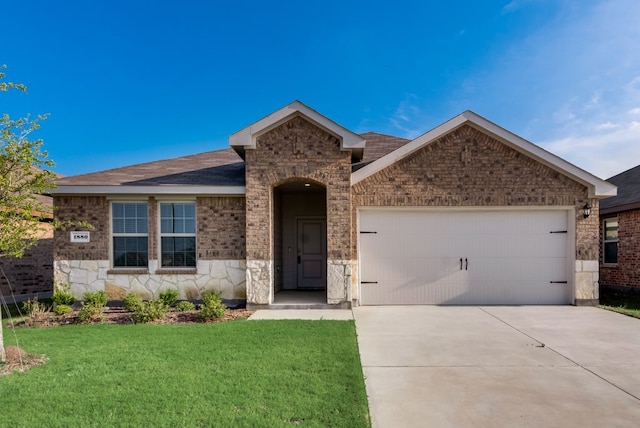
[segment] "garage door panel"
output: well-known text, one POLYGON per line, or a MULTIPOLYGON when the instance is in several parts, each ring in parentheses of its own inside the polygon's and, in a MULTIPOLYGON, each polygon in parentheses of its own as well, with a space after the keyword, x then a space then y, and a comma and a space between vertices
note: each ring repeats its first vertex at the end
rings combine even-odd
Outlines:
POLYGON ((360 211, 360 229, 375 232, 370 234, 361 234, 359 244, 361 282, 361 304, 559 304, 568 303, 571 296, 567 282, 568 269, 567 254, 567 212, 559 210, 551 211, 503 211, 469 212, 383 211, 360 211), (459 264, 462 257, 464 266, 459 264))

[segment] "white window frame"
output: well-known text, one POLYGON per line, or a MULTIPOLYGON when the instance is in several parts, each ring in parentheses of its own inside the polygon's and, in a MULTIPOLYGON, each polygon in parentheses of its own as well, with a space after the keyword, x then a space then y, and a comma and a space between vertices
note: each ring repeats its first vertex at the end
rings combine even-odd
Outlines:
POLYGON ((157 207, 158 236, 157 241, 159 269, 169 269, 173 270, 178 269, 192 270, 197 268, 197 260, 198 256, 197 249, 197 205, 196 201, 191 199, 168 200, 159 200, 157 207), (191 204, 194 208, 194 228, 193 232, 175 233, 163 233, 162 228, 162 204, 191 204), (194 262, 193 266, 180 266, 164 265, 162 239, 162 238, 169 237, 173 238, 178 237, 183 237, 194 238, 194 243, 195 247, 194 252, 194 262))
POLYGON ((148 225, 149 215, 149 210, 148 201, 142 200, 114 200, 110 202, 110 261, 111 267, 114 269, 148 269, 149 265, 149 229, 148 225), (146 206, 146 224, 147 229, 146 233, 118 233, 114 232, 114 204, 140 204, 146 206), (147 264, 142 266, 116 266, 115 246, 114 239, 120 237, 134 237, 138 238, 143 237, 147 238, 147 264))
POLYGON ((602 255, 602 261, 603 265, 612 266, 617 266, 619 259, 619 219, 616 215, 616 217, 610 217, 602 219, 602 249, 601 247, 602 255), (606 244, 616 243, 616 262, 606 262, 606 252, 605 250, 606 244), (606 239, 607 222, 614 220, 618 223, 616 229, 618 233, 616 239, 606 239))

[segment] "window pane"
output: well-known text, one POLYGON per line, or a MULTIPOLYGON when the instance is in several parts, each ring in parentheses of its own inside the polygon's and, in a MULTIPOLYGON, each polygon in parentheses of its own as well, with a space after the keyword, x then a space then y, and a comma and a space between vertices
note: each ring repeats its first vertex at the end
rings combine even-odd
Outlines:
POLYGON ((148 262, 148 242, 147 237, 113 237, 114 257, 114 267, 146 267, 148 262))
POLYGON ((118 219, 114 218, 113 223, 113 233, 124 233, 125 228, 124 225, 124 220, 122 219, 118 219))
POLYGON ((162 251, 162 261, 161 263, 163 267, 196 267, 195 242, 195 237, 164 237, 161 239, 162 251))
POLYGON ((186 219, 184 223, 184 233, 195 233, 195 219, 186 219))
POLYGON ((113 206, 113 214, 114 218, 117 217, 123 217, 124 215, 124 204, 120 203, 114 203, 113 206))
POLYGON ((604 263, 617 263, 618 261, 618 243, 616 242, 613 242, 609 243, 605 243, 604 246, 604 263))

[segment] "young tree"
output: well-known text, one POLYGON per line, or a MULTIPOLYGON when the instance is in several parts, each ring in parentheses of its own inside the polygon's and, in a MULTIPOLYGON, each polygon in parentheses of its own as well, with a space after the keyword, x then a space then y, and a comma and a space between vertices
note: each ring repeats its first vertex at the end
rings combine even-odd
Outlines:
MULTIPOLYGON (((46 193, 55 186, 55 175, 48 170, 54 165, 48 158, 47 152, 42 149, 43 139, 31 139, 31 134, 40 127, 39 122, 47 117, 40 114, 35 120, 29 116, 12 119, 8 113, 3 113, 0 119, 0 257, 21 258, 25 251, 37 243, 41 217, 47 213, 48 208, 38 200, 37 195, 46 193)), ((26 85, 5 81, 5 65, 0 67, 0 93, 12 90, 26 92, 26 85)), ((0 315, 0 362, 6 361, 2 337, 2 324, 0 315)))

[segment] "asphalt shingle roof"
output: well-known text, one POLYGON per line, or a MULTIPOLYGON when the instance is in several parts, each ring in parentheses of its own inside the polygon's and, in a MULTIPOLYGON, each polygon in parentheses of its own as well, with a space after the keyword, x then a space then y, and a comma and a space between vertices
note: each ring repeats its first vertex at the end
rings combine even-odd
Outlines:
POLYGON ((245 167, 244 162, 232 148, 175 158, 145 163, 86 174, 67 177, 57 181, 58 186, 90 186, 113 185, 136 186, 172 185, 239 186, 245 186, 245 167))
POLYGON ((618 186, 617 196, 605 199, 600 202, 600 208, 602 213, 609 213, 632 209, 640 208, 640 165, 605 180, 617 186, 618 186))
MULTIPOLYGON (((62 178, 57 181, 58 186, 104 186, 108 185, 135 186, 177 185, 224 186, 245 186, 245 163, 232 148, 219 150, 170 159, 162 160, 62 178)), ((355 170, 387 154, 408 143, 410 140, 383 134, 369 132, 361 135, 367 140, 363 156, 363 160, 352 167, 355 170)))

